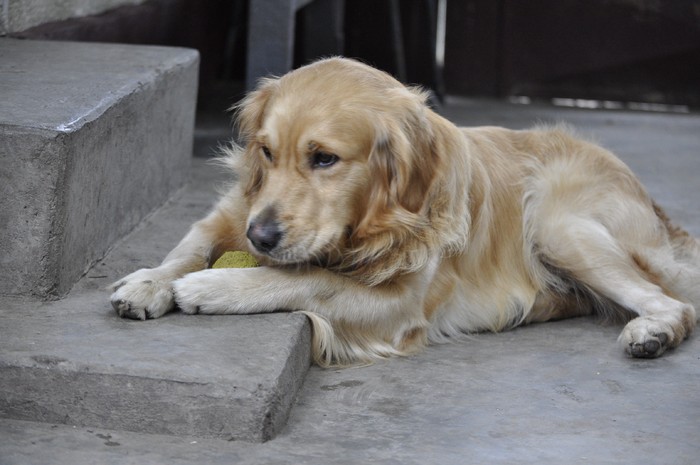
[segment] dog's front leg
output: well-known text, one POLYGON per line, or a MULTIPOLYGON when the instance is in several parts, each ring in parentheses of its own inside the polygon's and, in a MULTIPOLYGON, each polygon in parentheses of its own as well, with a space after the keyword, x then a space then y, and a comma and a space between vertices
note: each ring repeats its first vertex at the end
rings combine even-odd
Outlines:
POLYGON ((321 366, 333 363, 350 364, 360 360, 366 361, 378 356, 406 353, 422 343, 422 338, 429 323, 424 314, 423 304, 435 267, 430 266, 418 272, 404 275, 390 282, 372 286, 364 285, 353 278, 341 275, 325 269, 312 267, 304 269, 263 267, 242 269, 209 269, 189 274, 173 283, 177 303, 185 313, 222 314, 242 314, 268 312, 279 310, 302 310, 311 318, 314 328, 313 357, 321 366), (342 327, 343 331, 334 334, 335 327, 342 327))
POLYGON ((177 303, 184 313, 219 314, 241 314, 271 312, 277 310, 303 310, 316 313, 334 321, 344 321, 361 325, 369 325, 382 321, 393 320, 400 326, 420 326, 425 323, 421 303, 424 299, 430 279, 430 270, 406 276, 394 282, 369 287, 351 278, 322 268, 312 267, 303 269, 287 268, 259 267, 242 269, 209 269, 189 274, 173 283, 177 303))
POLYGON ((181 241, 166 257, 158 267, 141 269, 122 278, 111 286, 113 293, 110 299, 113 307, 120 316, 136 319, 158 318, 174 308, 173 281, 189 273, 203 269, 208 266, 212 253, 224 243, 235 248, 245 248, 245 235, 236 229, 242 229, 232 222, 231 216, 218 208, 205 218, 194 224, 188 233, 181 241))

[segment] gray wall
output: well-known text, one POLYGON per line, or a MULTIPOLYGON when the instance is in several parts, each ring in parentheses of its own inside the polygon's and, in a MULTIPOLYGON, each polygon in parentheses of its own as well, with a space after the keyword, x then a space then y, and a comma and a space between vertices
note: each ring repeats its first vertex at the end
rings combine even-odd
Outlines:
POLYGON ((23 31, 29 28, 50 22, 63 20, 76 17, 98 14, 123 5, 143 4, 146 0, 26 0, 8 0, 0 2, 0 35, 10 34, 23 31))

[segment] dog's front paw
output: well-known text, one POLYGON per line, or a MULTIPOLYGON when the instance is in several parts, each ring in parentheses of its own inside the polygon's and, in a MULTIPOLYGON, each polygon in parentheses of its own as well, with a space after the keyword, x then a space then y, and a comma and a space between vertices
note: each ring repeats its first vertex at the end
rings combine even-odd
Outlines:
POLYGON ((208 269, 188 274, 172 283, 173 288, 177 305, 183 312, 188 314, 207 313, 225 313, 224 309, 220 308, 222 303, 225 299, 224 295, 228 287, 220 280, 222 273, 230 274, 230 270, 224 270, 208 269))
POLYGON ((176 302, 184 313, 193 314, 240 314, 258 311, 271 311, 264 304, 267 298, 261 273, 265 273, 263 268, 251 268, 241 269, 225 268, 223 269, 208 269, 188 274, 172 283, 176 302))
POLYGON ((110 298, 112 306, 121 317, 144 320, 148 318, 158 318, 174 308, 174 298, 170 280, 156 269, 141 269, 129 275, 118 281, 111 286, 113 293, 110 298))
POLYGON ((192 277, 197 273, 192 273, 173 282, 173 289, 176 306, 184 313, 189 314, 195 314, 199 313, 199 307, 204 301, 204 297, 203 293, 204 287, 202 283, 192 277))

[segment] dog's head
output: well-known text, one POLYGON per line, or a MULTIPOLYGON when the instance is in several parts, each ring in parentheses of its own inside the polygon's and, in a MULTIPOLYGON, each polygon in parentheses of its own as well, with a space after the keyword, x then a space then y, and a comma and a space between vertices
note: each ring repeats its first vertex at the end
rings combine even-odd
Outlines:
POLYGON ((435 146, 434 115, 426 106, 424 93, 404 86, 387 74, 352 60, 333 57, 299 69, 277 79, 266 79, 237 106, 237 122, 245 144, 244 161, 246 165, 245 194, 250 207, 246 234, 254 249, 278 263, 292 264, 309 262, 339 265, 352 269, 360 268, 387 255, 397 254, 406 238, 424 235, 429 222, 428 213, 432 187, 442 164, 435 146))

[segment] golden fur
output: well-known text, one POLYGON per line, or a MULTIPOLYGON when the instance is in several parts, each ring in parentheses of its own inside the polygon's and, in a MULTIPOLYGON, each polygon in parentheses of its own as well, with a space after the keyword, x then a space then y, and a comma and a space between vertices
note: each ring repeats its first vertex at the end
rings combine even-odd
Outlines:
POLYGON ((333 58, 309 65, 277 79, 267 79, 236 108, 244 148, 229 147, 226 160, 239 179, 208 216, 197 223, 158 268, 138 270, 115 284, 112 304, 122 317, 157 318, 177 305, 186 313, 253 313, 285 309, 305 312, 312 322, 314 359, 321 365, 346 364, 415 351, 430 342, 465 333, 503 330, 520 324, 592 313, 635 316, 620 334, 620 341, 631 356, 654 357, 679 344, 693 329, 700 300, 700 248, 698 241, 672 225, 627 167, 608 151, 578 138, 565 126, 516 131, 493 127, 460 129, 427 108, 422 91, 405 87, 386 74, 352 60, 333 58), (253 269, 204 269, 225 250, 250 249, 264 266, 253 269))

